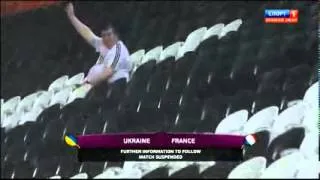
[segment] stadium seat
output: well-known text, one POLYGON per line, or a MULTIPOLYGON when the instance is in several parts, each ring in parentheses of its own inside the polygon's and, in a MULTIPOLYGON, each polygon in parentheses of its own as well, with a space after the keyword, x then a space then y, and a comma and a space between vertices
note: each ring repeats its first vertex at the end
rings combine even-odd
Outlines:
MULTIPOLYGON (((123 99, 126 94, 127 84, 126 79, 122 78, 112 83, 109 88, 107 93, 104 98, 104 102, 103 104, 105 108, 106 104, 108 107, 118 107, 118 106, 123 99)), ((153 64, 154 66, 154 63, 153 64)))
POLYGON ((71 103, 72 102, 77 99, 85 98, 88 93, 91 90, 83 86, 81 87, 80 87, 72 91, 71 89, 71 91, 69 95, 68 94, 67 104, 71 103))
POLYGON ((161 96, 161 95, 165 90, 167 81, 173 70, 174 64, 174 58, 173 57, 169 57, 158 63, 148 83, 147 88, 148 92, 155 93, 157 97, 161 96))
POLYGON ((202 39, 202 41, 204 41, 212 36, 219 36, 221 33, 224 27, 224 24, 222 23, 218 23, 220 24, 216 24, 208 29, 204 35, 202 39))
POLYGON ((239 135, 242 133, 242 129, 246 122, 248 118, 248 111, 244 110, 239 110, 241 111, 234 112, 234 113, 229 115, 224 119, 222 120, 218 126, 215 131, 215 134, 234 134, 239 135))
POLYGON ((301 162, 302 158, 302 155, 298 152, 296 152, 289 155, 285 156, 274 162, 264 171, 260 177, 261 178, 294 178, 298 168, 299 162, 301 162))
POLYGON ((319 158, 319 144, 315 143, 318 139, 319 138, 317 133, 315 132, 310 132, 312 133, 307 133, 302 141, 302 142, 299 148, 301 153, 308 159, 312 160, 313 159, 319 158))
POLYGON ((197 162, 193 162, 198 165, 199 169, 199 172, 200 174, 208 168, 214 166, 216 162, 214 161, 195 161, 197 162))
POLYGON ((203 171, 200 175, 201 175, 201 178, 211 179, 214 178, 224 178, 226 179, 232 170, 233 169, 238 165, 241 163, 235 162, 229 162, 225 161, 227 162, 217 162, 212 166, 203 171))
POLYGON ((306 178, 311 179, 316 179, 318 177, 319 171, 319 162, 315 159, 311 159, 309 160, 301 160, 303 161, 299 163, 298 171, 295 177, 297 179, 302 179, 306 178), (313 167, 315 168, 310 168, 313 167))
POLYGON ((58 119, 51 119, 47 124, 42 137, 43 141, 47 144, 54 143, 58 146, 58 144, 59 144, 63 143, 62 138, 63 140, 64 123, 62 120, 58 119))
POLYGON ((168 162, 158 161, 127 161, 123 163, 122 169, 136 169, 141 171, 143 175, 144 174, 147 173, 155 169, 155 168, 162 167, 166 167, 167 163, 168 162))
POLYGON ((56 176, 49 177, 49 179, 61 179, 61 176, 55 175, 56 176))
POLYGON ((49 91, 45 91, 47 92, 44 92, 38 97, 33 106, 33 109, 44 109, 48 107, 51 99, 53 95, 53 93, 49 91))
POLYGON ((194 162, 183 161, 179 161, 181 162, 168 162, 167 168, 168 166, 169 170, 169 177, 180 170, 187 167, 194 164, 192 163, 194 162))
POLYGON ((26 144, 26 138, 27 134, 31 127, 32 127, 33 123, 26 123, 26 124, 18 126, 10 131, 6 133, 6 137, 5 142, 6 142, 6 146, 10 147, 11 145, 15 143, 20 144, 26 144))
POLYGON ((307 132, 313 132, 318 130, 319 126, 319 122, 316 120, 318 120, 317 116, 318 118, 318 109, 307 109, 304 115, 304 118, 302 124, 306 129, 307 132))
POLYGON ((300 65, 293 67, 287 70, 286 74, 287 74, 286 82, 285 82, 287 87, 284 89, 286 89, 285 92, 288 100, 291 100, 295 98, 296 97, 301 97, 301 99, 304 95, 304 94, 308 87, 308 82, 309 82, 312 71, 309 65, 305 64, 300 64, 300 65))
POLYGON ((319 87, 319 83, 317 82, 318 83, 314 83, 306 92, 303 98, 303 101, 308 104, 309 104, 310 109, 311 108, 317 108, 318 106, 318 98, 316 97, 320 96, 318 94, 319 87))
POLYGON ((158 62, 160 57, 161 51, 162 53, 163 48, 162 46, 158 46, 150 50, 144 55, 142 59, 141 64, 143 64, 148 61, 151 60, 156 60, 158 62))
POLYGON ((244 129, 243 131, 244 135, 252 134, 252 133, 261 131, 266 130, 270 130, 271 127, 275 118, 277 117, 279 109, 275 106, 270 106, 272 107, 268 107, 256 113, 251 117, 249 119, 245 125, 244 124, 244 129))
POLYGON ((177 54, 180 47, 181 48, 183 46, 184 42, 176 42, 167 47, 161 52, 160 57, 158 63, 161 62, 166 59, 170 57, 176 57, 177 54))
POLYGON ((41 159, 39 160, 38 165, 39 171, 38 175, 40 175, 36 178, 46 178, 51 177, 56 175, 56 172, 58 168, 59 162, 59 158, 57 157, 50 157, 43 159, 41 159))
POLYGON ((267 162, 265 158, 260 156, 261 157, 256 157, 246 161, 242 163, 232 170, 228 176, 228 179, 239 179, 237 178, 244 179, 255 179, 259 178, 262 173, 266 168, 266 164, 267 162))
POLYGON ((71 177, 69 178, 71 179, 88 179, 88 177, 87 173, 80 173, 75 175, 71 177))
POLYGON ((182 168, 169 176, 169 178, 187 178, 185 177, 190 178, 200 178, 199 169, 199 167, 195 164, 191 165, 190 165, 184 168, 182 168))
POLYGON ((241 25, 242 24, 242 20, 240 19, 236 19, 238 20, 235 20, 224 26, 220 34, 219 33, 219 38, 221 38, 227 34, 232 31, 237 31, 241 25))
POLYGON ((282 112, 276 117, 272 126, 272 131, 273 135, 272 138, 273 138, 279 134, 280 134, 290 129, 291 128, 301 124, 303 120, 305 108, 303 105, 304 104, 298 104, 296 105, 286 109, 282 112))
POLYGON ((66 86, 71 86, 81 84, 84 78, 85 74, 82 72, 83 73, 79 73, 75 75, 68 79, 65 83, 66 86))
POLYGON ((299 99, 297 99, 295 100, 289 101, 287 104, 287 108, 294 106, 298 104, 301 104, 303 101, 299 99))
POLYGON ((60 77, 59 78, 52 82, 49 86, 48 91, 51 91, 55 93, 61 90, 65 85, 65 84, 69 77, 66 75, 60 77))
POLYGON ((139 66, 141 63, 143 57, 145 53, 145 50, 143 49, 141 50, 139 50, 132 54, 130 56, 131 61, 133 65, 132 67, 133 67, 132 73, 135 72, 135 71, 139 66))
POLYGON ((41 114, 42 110, 43 109, 37 109, 26 113, 22 115, 19 122, 18 121, 18 125, 21 125, 27 122, 32 122, 36 121, 37 117, 41 114))
POLYGON ((195 131, 198 132, 214 132, 216 128, 221 120, 219 117, 218 112, 211 108, 206 105, 205 104, 202 110, 201 116, 201 120, 197 126, 196 127, 195 131))
POLYGON ((169 171, 167 167, 159 167, 155 169, 150 172, 149 172, 141 177, 141 179, 146 179, 161 178, 168 178, 169 176, 169 171))
POLYGON ((33 175, 34 170, 35 168, 28 162, 18 162, 19 166, 16 166, 15 170, 14 168, 14 178, 19 179, 25 178, 26 177, 32 177, 33 175))
POLYGON ((251 110, 254 99, 254 95, 255 96, 253 92, 249 90, 239 90, 235 95, 231 97, 230 102, 230 108, 229 113, 232 113, 238 111, 242 109, 246 109, 249 113, 251 110))
POLYGON ((182 57, 186 53, 192 51, 193 51, 197 48, 200 43, 202 39, 202 38, 207 30, 207 28, 205 27, 201 27, 194 31, 189 34, 185 42, 181 48, 178 51, 176 58, 176 60, 182 57))
POLYGON ((60 91, 54 95, 53 96, 50 102, 50 106, 54 105, 55 104, 61 104, 62 106, 66 104, 68 100, 68 98, 71 92, 72 92, 72 88, 70 87, 68 87, 60 91))
POLYGON ((17 107, 20 102, 21 98, 20 96, 15 96, 17 97, 13 97, 6 101, 5 102, 1 107, 1 111, 5 114, 11 114, 15 111, 17 107))
MULTIPOLYGON (((121 179, 122 177, 121 178, 122 169, 118 167, 112 167, 108 168, 105 170, 100 174, 94 177, 96 179, 103 179, 107 178, 114 179, 121 179)), ((87 176, 89 177, 88 174, 87 176)))
POLYGON ((13 113, 13 114, 7 117, 3 120, 0 122, 2 122, 1 126, 5 128, 6 130, 7 131, 17 126, 22 114, 17 112, 18 113, 13 113))
POLYGON ((106 163, 104 162, 85 162, 83 163, 82 172, 83 172, 87 173, 89 178, 92 178, 98 175, 99 174, 101 174, 106 166, 106 163))
POLYGON ((175 132, 193 132, 199 123, 201 119, 202 108, 203 106, 200 102, 194 101, 190 101, 188 102, 183 105, 179 107, 180 111, 176 116, 174 123, 174 128, 173 128, 175 132))
POLYGON ((149 80, 149 77, 153 74, 156 64, 156 62, 154 61, 147 61, 149 62, 145 63, 138 68, 134 74, 128 85, 129 91, 130 96, 137 96, 135 97, 139 99, 141 98, 141 94, 144 93, 146 87, 149 80))
POLYGON ((248 160, 255 157, 260 156, 264 156, 264 158, 267 154, 267 148, 269 144, 270 138, 270 132, 268 131, 261 131, 257 132, 251 133, 259 140, 249 148, 245 149, 244 160, 248 160))
POLYGON ((14 164, 10 163, 11 162, 7 162, 5 163, 1 163, 1 170, 2 168, 1 178, 5 179, 14 178, 14 166, 15 168, 14 164))
POLYGON ((288 153, 290 153, 293 151, 297 151, 299 148, 305 136, 304 134, 305 132, 304 128, 293 128, 278 136, 270 142, 270 144, 268 148, 268 153, 266 157, 268 161, 268 163, 276 160, 284 156, 288 153))
POLYGON ((45 130, 45 125, 41 123, 35 122, 28 122, 23 125, 24 126, 26 126, 26 124, 31 124, 31 126, 29 130, 25 136, 24 135, 24 140, 26 144, 30 144, 33 140, 35 142, 41 139, 43 134, 44 128, 45 130))
POLYGON ((33 105, 34 102, 37 97, 38 97, 39 93, 38 92, 34 92, 36 93, 33 93, 23 98, 17 107, 16 111, 21 112, 25 112, 23 113, 30 111, 32 109, 33 105))
POLYGON ((9 162, 12 163, 17 164, 22 161, 24 161, 24 156, 26 152, 26 149, 24 144, 22 143, 18 144, 20 143, 16 143, 12 144, 9 148, 8 146, 7 152, 8 151, 5 158, 4 159, 5 162, 9 162))

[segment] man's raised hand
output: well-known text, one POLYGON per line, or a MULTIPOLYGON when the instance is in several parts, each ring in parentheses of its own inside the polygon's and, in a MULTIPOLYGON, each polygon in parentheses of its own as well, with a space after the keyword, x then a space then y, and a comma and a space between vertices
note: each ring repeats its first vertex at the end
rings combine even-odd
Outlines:
POLYGON ((68 3, 65 7, 66 14, 67 13, 70 17, 70 15, 74 15, 74 8, 72 3, 68 3))

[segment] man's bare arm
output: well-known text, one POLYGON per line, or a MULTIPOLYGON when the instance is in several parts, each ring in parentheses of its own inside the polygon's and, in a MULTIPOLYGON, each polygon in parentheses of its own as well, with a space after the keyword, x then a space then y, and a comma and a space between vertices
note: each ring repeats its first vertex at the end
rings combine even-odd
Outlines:
POLYGON ((103 82, 108 79, 113 75, 114 71, 113 72, 112 68, 108 67, 106 67, 103 72, 99 75, 91 77, 90 79, 90 83, 94 85, 97 85, 101 83, 102 82, 103 82))
POLYGON ((72 3, 68 3, 65 9, 67 13, 68 17, 72 24, 80 35, 90 44, 93 46, 95 46, 95 41, 99 39, 99 37, 94 34, 89 27, 84 24, 75 16, 73 4, 72 3))

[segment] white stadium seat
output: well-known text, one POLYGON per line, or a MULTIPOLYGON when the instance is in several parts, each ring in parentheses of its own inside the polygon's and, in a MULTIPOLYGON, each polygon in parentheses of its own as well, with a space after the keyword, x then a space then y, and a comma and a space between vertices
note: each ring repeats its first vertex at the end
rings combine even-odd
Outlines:
POLYGON ((141 63, 143 57, 145 53, 145 51, 146 50, 142 49, 140 50, 139 50, 130 55, 130 59, 132 63, 132 67, 134 71, 141 63))
POLYGON ((233 169, 228 176, 228 179, 256 179, 260 177, 262 173, 266 168, 266 166, 267 160, 263 157, 255 157, 242 163, 233 169))
POLYGON ((158 61, 160 57, 160 55, 163 49, 163 46, 158 46, 154 48, 149 51, 144 55, 142 59, 141 64, 143 64, 150 60, 154 60, 158 61))
POLYGON ((309 87, 304 96, 303 101, 311 108, 318 108, 319 104, 319 82, 314 83, 311 87, 309 87))
POLYGON ((76 99, 80 99, 85 98, 87 94, 87 93, 91 90, 87 88, 82 86, 83 87, 80 87, 70 92, 67 102, 67 104, 71 103, 72 102, 76 99))
POLYGON ((177 60, 183 56, 186 52, 194 51, 197 48, 201 41, 203 37, 207 30, 207 28, 206 27, 202 27, 190 33, 187 38, 185 42, 181 48, 179 50, 177 54, 176 59, 177 60))
POLYGON ((21 97, 20 96, 16 96, 11 98, 5 102, 4 103, 1 108, 1 111, 3 111, 3 113, 8 114, 6 113, 11 113, 15 112, 17 107, 21 100, 21 97))
POLYGON ((265 179, 278 178, 276 179, 290 178, 290 179, 295 177, 296 172, 298 171, 298 167, 299 163, 303 160, 301 153, 297 152, 296 152, 289 155, 283 157, 274 162, 264 171, 260 177, 261 179, 265 179))
POLYGON ((200 174, 204 171, 210 167, 215 165, 217 163, 213 161, 209 161, 205 162, 207 161, 202 162, 200 161, 196 161, 195 164, 197 164, 199 167, 199 172, 200 174))
POLYGON ((18 121, 18 125, 21 125, 27 122, 34 122, 36 121, 38 116, 40 115, 43 110, 41 109, 37 109, 33 110, 22 115, 19 122, 18 121))
POLYGON ((70 178, 71 179, 88 179, 88 175, 85 173, 81 173, 76 175, 75 175, 70 178))
POLYGON ((40 93, 37 92, 33 93, 23 98, 19 104, 17 108, 17 111, 22 112, 27 112, 31 110, 33 106, 33 104, 38 96, 39 94, 40 93))
POLYGON ((310 109, 306 109, 303 120, 302 125, 305 126, 305 127, 308 132, 313 131, 314 131, 318 130, 319 116, 319 109, 317 108, 308 108, 310 109))
POLYGON ((160 62, 165 59, 169 57, 176 57, 176 56, 178 52, 179 48, 183 46, 184 42, 177 42, 173 44, 172 44, 167 47, 162 51, 160 56, 159 61, 160 62))
POLYGON ((51 83, 48 89, 48 91, 53 91, 55 94, 58 90, 59 91, 64 87, 67 80, 68 80, 68 76, 67 75, 63 75, 65 76, 62 76, 57 79, 51 83))
POLYGON ((320 168, 318 159, 303 159, 299 164, 297 175, 294 177, 297 179, 318 179, 318 175, 320 172, 320 168))
POLYGON ((303 120, 304 115, 305 107, 302 103, 300 103, 286 109, 282 112, 276 117, 274 122, 272 126, 272 136, 273 138, 278 135, 285 132, 291 128, 295 126, 297 126, 301 124, 303 120))
POLYGON ((53 176, 48 179, 61 179, 61 176, 57 175, 55 176, 53 176))
POLYGON ((229 32, 234 31, 238 31, 238 30, 242 23, 242 20, 240 19, 236 19, 238 20, 235 20, 228 24, 224 26, 219 36, 219 38, 223 37, 224 36, 229 32))
POLYGON ((287 103, 287 107, 290 107, 300 103, 302 103, 303 100, 302 100, 299 99, 290 101, 287 103))
POLYGON ((70 87, 66 87, 68 88, 65 88, 60 91, 51 98, 50 105, 51 106, 55 104, 59 104, 64 105, 66 104, 70 94, 72 92, 72 88, 70 87))
POLYGON ((169 176, 170 176, 176 172, 190 165, 194 164, 193 162, 187 161, 180 161, 178 162, 170 162, 168 163, 169 171, 169 176))
POLYGON ((219 36, 221 33, 223 29, 224 25, 223 23, 218 23, 220 24, 217 24, 208 29, 206 33, 204 35, 202 39, 202 41, 203 41, 213 36, 219 36))
POLYGON ((311 132, 306 134, 300 146, 300 150, 301 152, 306 158, 311 159, 319 159, 319 146, 318 141, 319 143, 319 137, 318 132, 311 132))
MULTIPOLYGON (((130 162, 125 162, 123 166, 123 170, 135 169, 140 171, 140 174, 139 173, 135 175, 139 175, 142 177, 146 174, 157 168, 166 166, 169 163, 160 161, 143 162, 133 161, 128 161, 130 162)), ((135 170, 134 172, 136 172, 135 170)))
POLYGON ((246 135, 251 134, 257 132, 270 129, 275 118, 276 117, 277 117, 279 110, 277 106, 272 106, 263 109, 256 113, 251 117, 249 119, 245 125, 244 126, 244 131, 243 129, 244 135, 246 135))
POLYGON ((48 107, 52 96, 53 96, 53 92, 49 91, 46 91, 42 93, 36 100, 33 106, 33 109, 44 109, 48 107))
POLYGON ((70 78, 65 82, 66 86, 71 86, 79 84, 81 84, 83 81, 85 75, 82 71, 82 73, 77 74, 73 76, 70 78))
POLYGON ((8 130, 17 126, 19 121, 22 114, 18 112, 16 112, 2 120, 1 118, 1 127, 3 127, 7 130, 8 130))
POLYGON ((94 177, 94 179, 122 179, 122 178, 121 174, 123 170, 121 168, 117 167, 111 167, 109 168, 108 168, 102 173, 94 177))
POLYGON ((215 131, 215 134, 237 134, 239 135, 242 131, 242 129, 248 118, 248 111, 246 110, 240 110, 229 115, 220 122, 215 131))

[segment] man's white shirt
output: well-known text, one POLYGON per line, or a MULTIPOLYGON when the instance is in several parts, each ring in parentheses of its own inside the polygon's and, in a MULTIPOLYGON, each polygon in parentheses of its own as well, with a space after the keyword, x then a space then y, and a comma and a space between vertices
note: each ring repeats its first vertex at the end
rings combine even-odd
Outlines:
POLYGON ((114 74, 109 78, 108 82, 111 83, 117 80, 122 78, 126 78, 128 82, 129 80, 129 73, 131 69, 130 56, 129 52, 127 48, 122 41, 118 41, 111 49, 109 49, 105 46, 104 45, 101 38, 97 38, 96 40, 95 38, 94 44, 93 44, 96 50, 96 52, 100 53, 99 57, 97 61, 97 64, 102 65, 105 67, 110 67, 114 70, 114 74))

